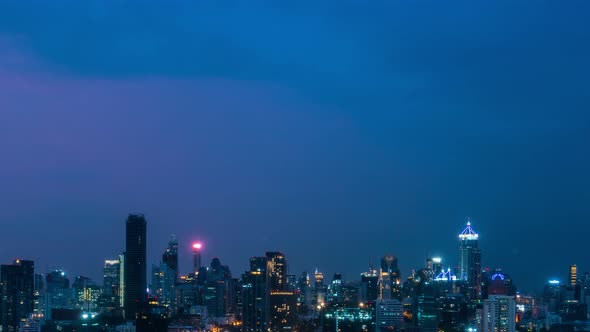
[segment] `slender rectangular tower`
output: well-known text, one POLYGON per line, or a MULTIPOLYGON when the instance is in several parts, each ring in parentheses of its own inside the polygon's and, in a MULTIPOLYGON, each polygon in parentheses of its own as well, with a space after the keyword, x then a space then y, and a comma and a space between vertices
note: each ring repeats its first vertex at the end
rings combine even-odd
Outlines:
POLYGON ((130 320, 135 320, 138 307, 145 301, 147 296, 146 275, 146 220, 144 216, 139 214, 130 214, 127 219, 126 224, 126 248, 124 264, 124 286, 125 292, 124 296, 125 312, 125 319, 130 320))

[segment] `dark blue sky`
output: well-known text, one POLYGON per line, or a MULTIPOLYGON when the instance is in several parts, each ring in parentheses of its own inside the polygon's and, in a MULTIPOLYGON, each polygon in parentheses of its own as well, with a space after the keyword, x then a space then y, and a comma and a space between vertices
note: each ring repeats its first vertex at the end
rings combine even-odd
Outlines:
POLYGON ((398 256, 404 276, 413 268, 420 268, 428 255, 442 255, 445 263, 458 264, 457 235, 469 215, 481 237, 484 266, 504 268, 525 289, 537 288, 548 278, 565 276, 569 263, 577 263, 583 271, 589 270, 587 238, 590 233, 590 146, 590 29, 588 1, 340 1, 279 4, 275 1, 147 2, 89 0, 68 2, 18 1, 0 3, 0 222, 2 226, 0 258, 5 263, 14 257, 35 258, 41 270, 60 266, 74 274, 101 275, 101 262, 124 249, 124 220, 128 212, 144 212, 148 218, 148 256, 156 261, 172 232, 180 238, 184 272, 188 266, 189 242, 197 237, 205 242, 205 261, 216 255, 238 275, 247 267, 248 258, 272 250, 285 251, 295 273, 317 267, 327 273, 342 272, 351 280, 386 251, 398 256))

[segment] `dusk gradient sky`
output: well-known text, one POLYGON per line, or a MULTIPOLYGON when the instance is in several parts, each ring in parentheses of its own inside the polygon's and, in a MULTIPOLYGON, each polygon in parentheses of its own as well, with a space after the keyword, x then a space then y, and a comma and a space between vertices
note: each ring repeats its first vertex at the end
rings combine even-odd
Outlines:
POLYGON ((124 250, 124 222, 128 212, 144 212, 148 220, 148 258, 156 263, 173 233, 181 244, 181 272, 188 272, 191 240, 204 241, 204 263, 216 255, 237 276, 246 269, 249 258, 273 249, 285 252, 293 274, 320 268, 330 281, 334 272, 343 272, 345 280, 355 279, 385 252, 398 256, 404 279, 412 268, 421 268, 429 255, 442 255, 444 264, 458 264, 458 237, 469 215, 480 236, 483 266, 503 268, 521 288, 532 290, 551 277, 565 277, 569 264, 577 263, 582 271, 590 271, 588 239, 590 232, 590 1, 285 1, 1 1, 0 10, 0 262, 7 263, 16 257, 35 259, 39 273, 56 268, 101 279, 102 262, 124 250))

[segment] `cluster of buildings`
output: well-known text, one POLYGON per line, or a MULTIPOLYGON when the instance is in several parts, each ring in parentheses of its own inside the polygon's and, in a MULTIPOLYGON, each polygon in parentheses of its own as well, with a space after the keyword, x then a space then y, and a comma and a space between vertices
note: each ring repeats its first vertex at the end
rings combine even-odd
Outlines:
POLYGON ((576 265, 571 265, 568 282, 549 280, 542 295, 536 297, 518 293, 510 275, 498 269, 489 269, 482 266, 478 235, 469 222, 459 236, 459 265, 446 265, 440 257, 428 258, 423 267, 402 278, 396 257, 387 253, 376 267, 372 265, 355 280, 346 280, 336 272, 329 281, 320 270, 298 275, 290 273, 286 256, 282 252, 271 251, 250 259, 249 270, 234 276, 229 267, 214 257, 208 265, 202 262, 202 243, 192 243, 192 265, 189 273, 182 275, 179 270, 178 241, 173 236, 163 249, 160 263, 153 265, 149 276, 146 255, 146 237, 147 223, 144 215, 132 214, 126 219, 126 241, 125 252, 104 262, 103 280, 100 284, 84 276, 71 277, 60 269, 43 274, 35 273, 34 262, 20 259, 0 267, 0 332, 80 331, 161 332, 224 331, 246 332, 263 331, 410 331, 439 332, 447 331, 488 332, 589 330, 590 278, 588 274, 579 276, 576 265))

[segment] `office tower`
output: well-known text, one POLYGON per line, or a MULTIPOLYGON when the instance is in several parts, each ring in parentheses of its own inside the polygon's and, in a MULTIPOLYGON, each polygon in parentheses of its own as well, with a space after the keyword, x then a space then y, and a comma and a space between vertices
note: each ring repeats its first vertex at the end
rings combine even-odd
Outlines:
POLYGON ((179 276, 178 255, 178 242, 175 236, 172 235, 169 241, 168 246, 164 252, 162 256, 162 263, 166 265, 170 269, 174 272, 174 282, 178 281, 179 276))
POLYGON ((267 252, 266 255, 268 262, 269 281, 271 290, 275 290, 282 291, 288 289, 287 280, 287 263, 284 254, 280 252, 267 252))
POLYGON ((270 326, 272 331, 291 331, 295 330, 297 321, 297 294, 295 291, 285 290, 282 291, 278 290, 271 290, 270 297, 270 305, 271 315, 270 326))
POLYGON ((119 255, 120 268, 119 291, 119 295, 120 307, 124 309, 125 303, 125 253, 123 253, 119 255))
POLYGON ((267 261, 267 257, 253 257, 250 261, 250 271, 246 272, 242 277, 242 315, 243 319, 242 332, 265 331, 269 328, 270 322, 270 292, 268 286, 267 261))
POLYGON ((121 264, 120 260, 105 260, 104 264, 103 273, 103 291, 105 294, 117 296, 118 297, 120 286, 120 274, 121 264))
POLYGON ((51 319, 51 315, 52 309, 65 308, 72 308, 72 295, 70 291, 70 282, 63 270, 55 270, 46 274, 45 279, 46 288, 45 299, 46 303, 44 307, 45 311, 43 316, 47 319, 51 319))
POLYGON ((332 281, 328 287, 328 291, 327 302, 330 304, 337 303, 341 303, 343 300, 343 288, 342 275, 339 273, 335 273, 333 277, 332 281))
POLYGON ((364 303, 376 301, 379 297, 380 292, 379 287, 379 273, 370 266, 369 271, 361 273, 361 282, 359 292, 359 300, 364 303))
POLYGON ((514 332, 516 328, 516 310, 515 299, 513 296, 497 295, 491 295, 488 299, 483 301, 482 327, 480 331, 487 332, 514 332))
POLYGON ((381 260, 380 279, 380 298, 386 300, 394 298, 400 299, 400 273, 398 267, 398 261, 396 257, 389 254, 384 256, 381 260))
POLYGON ((147 295, 146 288, 146 229, 147 223, 144 215, 138 214, 130 214, 127 219, 126 224, 126 248, 124 266, 125 308, 125 318, 128 320, 135 320, 138 310, 138 306, 144 303, 147 295))
POLYGON ((467 299, 472 300, 480 298, 481 292, 481 253, 478 247, 478 235, 472 228, 469 220, 466 227, 459 236, 460 242, 460 266, 459 279, 464 283, 464 291, 467 299))
POLYGON ((312 303, 312 299, 310 279, 308 272, 303 272, 299 278, 297 284, 297 289, 299 293, 298 303, 300 303, 302 309, 304 310, 310 307, 312 303))
POLYGON ((120 281, 121 279, 120 272, 121 274, 121 262, 117 258, 112 260, 105 260, 103 270, 103 283, 102 290, 97 305, 101 313, 107 312, 112 315, 121 316, 120 309, 121 307, 119 294, 121 287, 120 281))
POLYGON ((15 260, 12 265, 0 265, 0 331, 18 331, 19 324, 20 320, 28 318, 29 314, 33 314, 34 304, 34 265, 33 261, 25 260, 15 260))
POLYGON ((577 283, 577 265, 573 264, 575 265, 571 265, 569 271, 569 281, 570 285, 576 285, 577 283))
POLYGON ((162 295, 163 273, 161 268, 163 264, 158 265, 152 264, 151 277, 151 282, 149 287, 148 287, 150 295, 155 297, 159 300, 161 299, 162 295))
POLYGON ((34 308, 33 313, 40 316, 44 312, 45 298, 45 291, 44 274, 34 274, 34 308))
POLYGON ((438 316, 439 312, 437 304, 434 296, 431 291, 425 291, 424 293, 418 296, 416 308, 416 317, 417 324, 421 329, 423 331, 436 331, 438 326, 439 320, 438 316))
POLYGON ((391 299, 387 300, 379 299, 376 303, 376 331, 385 331, 392 330, 390 331, 400 330, 403 319, 403 310, 401 302, 395 299, 391 299))
POLYGON ((435 276, 437 276, 443 271, 442 258, 438 257, 433 257, 432 260, 432 269, 434 273, 435 276))
POLYGON ((193 253, 193 273, 198 274, 201 267, 201 254, 202 244, 200 243, 195 243, 192 245, 193 253))
POLYGON ((492 295, 505 295, 514 296, 516 293, 516 288, 513 284, 511 277, 508 274, 504 273, 500 270, 497 270, 492 273, 488 274, 489 275, 488 279, 486 283, 487 290, 483 292, 489 296, 492 295))
POLYGON ((314 275, 314 284, 312 296, 313 297, 312 302, 313 306, 321 305, 325 304, 326 301, 325 296, 325 289, 323 273, 317 270, 316 268, 314 275))
POLYGON ((544 304, 547 306, 547 311, 549 312, 556 313, 559 305, 561 301, 561 283, 557 280, 549 280, 545 286, 542 299, 544 304))
POLYGON ((92 311, 96 309, 97 305, 98 297, 100 293, 101 288, 94 283, 90 278, 82 276, 77 276, 74 280, 73 286, 74 290, 74 303, 76 308, 86 311, 92 311))

